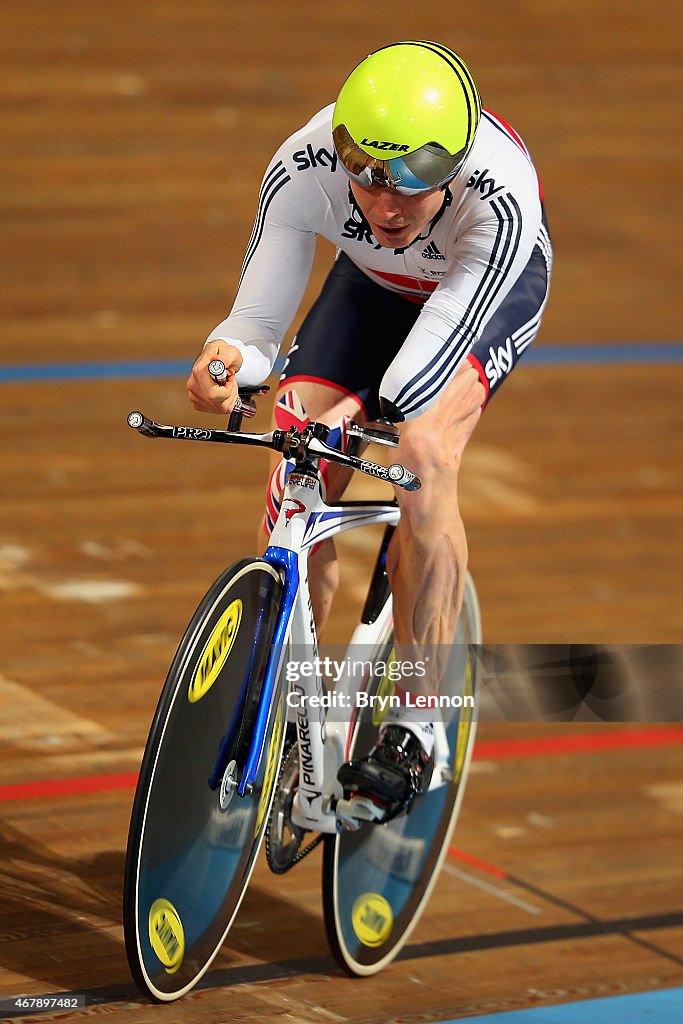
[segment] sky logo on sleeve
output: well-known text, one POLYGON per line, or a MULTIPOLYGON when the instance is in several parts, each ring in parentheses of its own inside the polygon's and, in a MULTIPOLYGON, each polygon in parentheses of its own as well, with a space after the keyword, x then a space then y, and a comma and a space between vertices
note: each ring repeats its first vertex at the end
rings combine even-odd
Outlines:
POLYGON ((492 198, 497 193, 503 190, 506 186, 497 186, 493 177, 487 177, 489 174, 489 169, 487 168, 482 171, 475 170, 466 183, 466 188, 472 188, 477 192, 482 192, 480 197, 481 201, 492 198))

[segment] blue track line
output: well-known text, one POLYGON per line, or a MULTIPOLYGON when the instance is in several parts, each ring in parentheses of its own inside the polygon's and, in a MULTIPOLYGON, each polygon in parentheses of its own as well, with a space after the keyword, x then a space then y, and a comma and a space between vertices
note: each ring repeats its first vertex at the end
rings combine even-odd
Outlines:
MULTIPOLYGON (((87 381, 144 378, 185 378, 193 364, 190 360, 176 359, 172 360, 132 360, 126 361, 25 364, 0 365, 0 383, 11 383, 45 381, 87 381)), ((659 343, 615 343, 609 344, 560 344, 534 347, 524 355, 523 365, 529 366, 670 364, 683 362, 683 342, 659 343)), ((275 373, 280 371, 284 362, 282 358, 276 362, 275 373)))
POLYGON ((609 345, 601 344, 565 344, 532 348, 524 355, 522 365, 593 365, 598 364, 613 365, 677 363, 683 361, 683 343, 623 343, 615 342, 609 345))
POLYGON ((605 998, 505 1012, 441 1022, 438 1024, 679 1024, 683 1019, 683 988, 677 988, 605 998))
POLYGON ((37 365, 10 365, 0 366, 0 382, 59 381, 147 378, 187 377, 192 364, 189 360, 137 361, 64 363, 45 363, 37 365))

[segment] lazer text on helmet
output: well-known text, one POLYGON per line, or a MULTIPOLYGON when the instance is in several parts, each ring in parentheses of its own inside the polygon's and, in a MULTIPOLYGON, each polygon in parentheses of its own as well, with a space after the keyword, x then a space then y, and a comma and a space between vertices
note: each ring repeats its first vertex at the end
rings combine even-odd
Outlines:
POLYGON ((373 148, 381 150, 387 150, 395 152, 406 152, 410 149, 408 145, 402 145, 386 141, 369 140, 365 137, 359 145, 367 145, 373 148))

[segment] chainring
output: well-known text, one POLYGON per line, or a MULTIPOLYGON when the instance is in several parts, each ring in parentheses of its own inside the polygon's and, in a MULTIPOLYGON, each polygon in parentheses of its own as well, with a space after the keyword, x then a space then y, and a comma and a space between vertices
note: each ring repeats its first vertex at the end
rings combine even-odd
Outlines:
POLYGON ((297 741, 288 743, 282 762, 265 837, 266 856, 269 867, 275 874, 283 874, 292 868, 311 852, 321 841, 324 836, 318 835, 302 849, 302 844, 308 831, 292 823, 291 812, 299 778, 299 755, 297 741))

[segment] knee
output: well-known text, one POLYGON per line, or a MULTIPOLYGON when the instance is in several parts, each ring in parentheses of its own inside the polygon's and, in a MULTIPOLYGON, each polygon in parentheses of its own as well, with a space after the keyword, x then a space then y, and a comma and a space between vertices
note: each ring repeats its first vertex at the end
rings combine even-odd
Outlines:
POLYGON ((426 477, 451 467, 459 467, 462 454, 450 448, 446 439, 423 416, 414 420, 409 421, 402 426, 397 453, 397 459, 418 475, 424 481, 426 477))
POLYGON ((462 460, 462 452, 453 449, 445 443, 443 438, 421 424, 419 419, 410 422, 401 434, 401 440, 397 452, 397 461, 419 477, 422 485, 420 490, 411 492, 397 489, 396 493, 401 512, 398 533, 415 538, 420 538, 425 547, 429 547, 445 535, 461 534, 463 529, 459 511, 458 494, 459 473, 462 460))
POLYGON ((401 430, 401 443, 412 459, 421 465, 424 471, 432 468, 458 468, 465 448, 480 418, 485 400, 485 390, 474 367, 467 362, 459 370, 435 403, 418 417, 405 423, 401 430))

